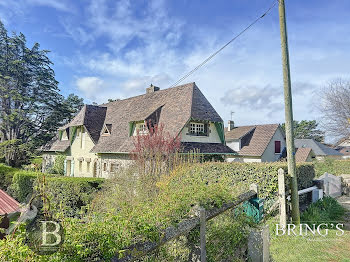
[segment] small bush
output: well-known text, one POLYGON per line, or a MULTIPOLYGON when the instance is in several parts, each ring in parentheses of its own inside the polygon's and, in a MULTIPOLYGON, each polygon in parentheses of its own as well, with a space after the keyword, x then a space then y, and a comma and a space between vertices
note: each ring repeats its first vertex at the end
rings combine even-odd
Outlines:
POLYGON ((301 217, 301 221, 308 224, 313 224, 330 223, 338 221, 344 216, 346 210, 338 203, 336 199, 329 197, 324 197, 324 198, 310 205, 305 212, 302 213, 301 217))
POLYGON ((0 164, 0 189, 6 191, 9 186, 12 182, 12 179, 13 175, 18 169, 13 168, 3 164, 0 164))
POLYGON ((46 177, 44 181, 36 180, 33 186, 38 190, 40 189, 50 200, 51 210, 53 210, 55 215, 65 216, 70 217, 75 217, 80 216, 81 209, 84 207, 88 207, 94 197, 94 193, 100 190, 101 185, 104 181, 104 179, 98 178, 69 177, 58 177, 50 176, 46 177))
POLYGON ((25 202, 28 200, 28 196, 32 195, 33 193, 33 186, 34 182, 38 177, 43 175, 40 173, 25 171, 17 171, 19 172, 15 172, 12 178, 12 182, 8 188, 8 190, 12 197, 16 199, 20 202, 25 202))
POLYGON ((61 175, 64 175, 64 164, 66 157, 66 155, 62 154, 58 154, 55 158, 54 164, 50 171, 50 173, 61 175))

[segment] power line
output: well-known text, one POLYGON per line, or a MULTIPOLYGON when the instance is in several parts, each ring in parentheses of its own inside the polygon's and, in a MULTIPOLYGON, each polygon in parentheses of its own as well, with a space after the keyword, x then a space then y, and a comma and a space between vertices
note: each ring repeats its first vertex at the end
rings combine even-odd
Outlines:
POLYGON ((172 85, 169 87, 174 87, 176 86, 192 74, 199 69, 220 52, 244 33, 249 29, 255 24, 272 10, 279 1, 280 0, 274 0, 270 7, 260 16, 251 23, 243 30, 237 35, 234 37, 228 42, 223 46, 207 58, 204 61, 182 77, 172 85))

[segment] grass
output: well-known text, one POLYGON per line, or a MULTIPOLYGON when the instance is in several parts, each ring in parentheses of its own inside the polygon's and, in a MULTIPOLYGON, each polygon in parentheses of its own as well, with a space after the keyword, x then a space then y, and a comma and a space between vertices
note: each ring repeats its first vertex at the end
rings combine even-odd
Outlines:
POLYGON ((337 202, 337 201, 331 198, 325 198, 313 204, 302 214, 301 219, 302 223, 314 224, 327 223, 342 221, 341 223, 345 224, 344 233, 341 237, 336 234, 341 232, 335 229, 330 229, 327 236, 314 235, 302 236, 285 235, 283 236, 276 236, 274 228, 276 223, 278 223, 278 218, 274 218, 269 221, 271 232, 271 242, 270 249, 272 260, 280 262, 287 261, 314 261, 321 262, 325 261, 350 262, 350 224, 348 223, 350 212, 346 212, 337 202))

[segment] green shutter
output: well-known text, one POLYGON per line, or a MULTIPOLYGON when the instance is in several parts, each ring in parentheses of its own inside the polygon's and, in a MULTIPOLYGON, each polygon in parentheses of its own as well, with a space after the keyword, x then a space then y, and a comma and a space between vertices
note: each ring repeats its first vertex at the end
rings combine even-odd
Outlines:
POLYGON ((70 127, 70 144, 72 144, 75 138, 77 129, 77 126, 72 126, 74 127, 70 127))
POLYGON ((224 131, 224 127, 222 122, 216 122, 214 123, 220 138, 221 142, 224 144, 225 144, 224 131))
POLYGON ((135 126, 135 122, 133 121, 131 122, 129 122, 129 136, 132 136, 134 131, 135 126))
POLYGON ((63 132, 63 130, 59 130, 59 134, 58 132, 59 136, 59 140, 62 140, 63 132))

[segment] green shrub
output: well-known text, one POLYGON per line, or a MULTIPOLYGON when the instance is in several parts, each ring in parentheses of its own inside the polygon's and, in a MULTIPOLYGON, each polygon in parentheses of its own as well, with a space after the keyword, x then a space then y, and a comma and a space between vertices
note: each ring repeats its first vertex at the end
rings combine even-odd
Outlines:
POLYGON ((335 175, 350 174, 350 160, 336 160, 328 158, 323 161, 315 161, 314 163, 316 175, 318 177, 322 175, 326 172, 335 175))
POLYGON ((79 216, 82 207, 87 207, 91 202, 94 196, 94 193, 100 189, 101 185, 105 180, 100 178, 66 177, 58 177, 50 176, 45 179, 44 186, 39 180, 35 181, 34 187, 37 188, 42 187, 43 191, 50 201, 51 208, 57 216, 59 214, 70 217, 79 216))
POLYGON ((28 201, 28 196, 32 195, 33 193, 33 186, 34 182, 38 177, 44 175, 41 173, 39 173, 27 171, 19 171, 14 173, 12 179, 12 183, 9 185, 8 190, 12 197, 16 199, 20 202, 24 202, 28 201))
POLYGON ((13 174, 19 170, 8 166, 4 164, 0 164, 0 189, 6 191, 8 187, 12 182, 12 180, 13 174))
POLYGON ((66 157, 66 155, 62 154, 58 154, 55 158, 54 164, 51 170, 50 169, 50 173, 62 175, 64 175, 64 164, 66 157))
POLYGON ((324 197, 324 198, 310 205, 307 209, 307 210, 302 213, 301 217, 301 221, 305 223, 311 224, 331 223, 337 221, 339 221, 344 216, 346 209, 339 204, 336 199, 329 197, 324 197))
MULTIPOLYGON (((180 172, 186 173, 188 172, 193 174, 197 173, 202 175, 202 177, 212 177, 212 178, 225 176, 234 183, 241 184, 243 185, 243 191, 248 189, 250 184, 255 183, 259 185, 259 194, 261 198, 268 198, 274 195, 278 190, 278 171, 281 167, 285 171, 286 177, 286 184, 287 192, 290 188, 289 184, 290 180, 288 173, 287 163, 282 162, 276 162, 272 163, 207 163, 192 165, 180 172)), ((312 186, 312 180, 314 179, 315 175, 313 164, 302 163, 304 164, 297 164, 298 190, 312 186)))

